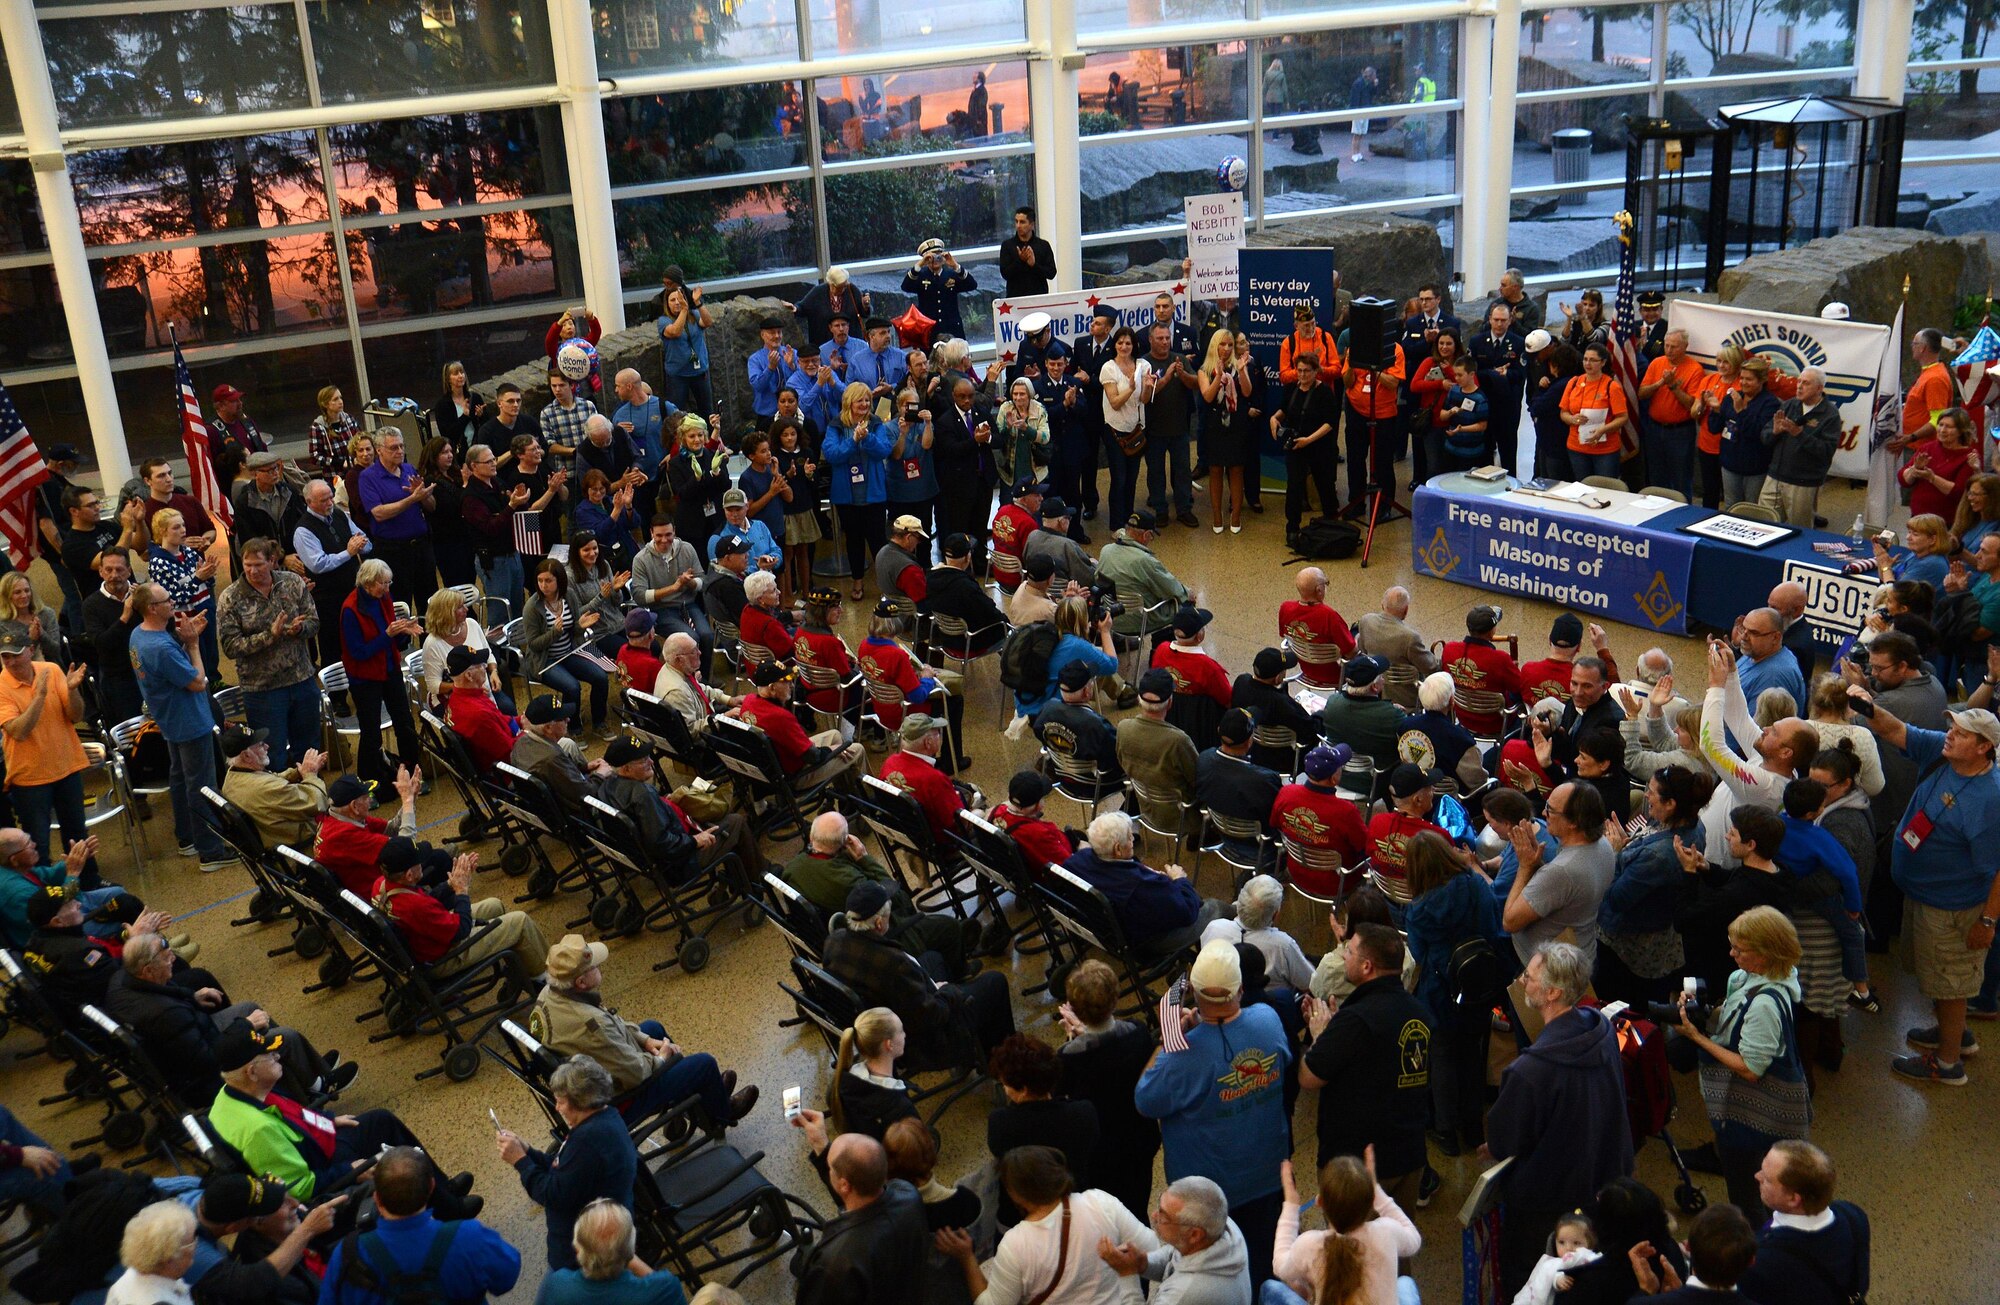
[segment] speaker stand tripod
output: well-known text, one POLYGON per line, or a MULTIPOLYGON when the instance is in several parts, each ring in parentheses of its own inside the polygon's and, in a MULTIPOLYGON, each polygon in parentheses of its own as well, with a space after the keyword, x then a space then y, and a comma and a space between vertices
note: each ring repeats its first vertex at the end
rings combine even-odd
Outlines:
MULTIPOLYGON (((1400 518, 1411 518, 1410 508, 1396 499, 1394 490, 1395 462, 1388 456, 1390 452, 1379 444, 1378 418, 1371 415, 1366 420, 1368 438, 1366 452, 1371 473, 1370 504, 1360 566, 1363 570, 1368 566, 1378 525, 1400 518)), ((1369 368, 1356 368, 1370 376, 1370 384, 1366 392, 1373 406, 1373 380, 1377 369, 1369 368)))

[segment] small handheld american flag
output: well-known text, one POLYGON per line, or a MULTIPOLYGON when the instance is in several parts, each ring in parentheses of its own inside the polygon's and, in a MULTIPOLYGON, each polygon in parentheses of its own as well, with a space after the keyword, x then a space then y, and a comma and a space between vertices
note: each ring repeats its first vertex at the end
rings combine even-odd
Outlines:
POLYGON ((541 513, 533 510, 517 510, 512 517, 513 538, 516 551, 524 557, 541 557, 544 553, 541 529, 541 513))
POLYGON ((1163 1052, 1169 1054, 1188 1050, 1188 1044, 1183 1026, 1181 1001, 1185 979, 1172 984, 1162 997, 1159 1008, 1159 1018, 1163 1052))
POLYGON ((188 464, 192 493, 210 517, 233 529, 233 506, 215 471, 210 457, 209 434, 191 376, 176 335, 173 339, 174 364, 183 448, 188 464))
POLYGON ((16 570, 25 570, 39 553, 40 536, 36 528, 36 489, 48 480, 50 473, 4 385, 0 383, 0 540, 12 557, 16 570))

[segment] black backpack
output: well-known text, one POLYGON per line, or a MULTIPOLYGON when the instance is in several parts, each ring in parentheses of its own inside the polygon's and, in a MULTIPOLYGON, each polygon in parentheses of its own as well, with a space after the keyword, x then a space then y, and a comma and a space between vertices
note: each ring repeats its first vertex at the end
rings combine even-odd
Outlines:
POLYGON ((443 1290, 439 1276, 459 1226, 456 1222, 439 1223, 424 1258, 416 1271, 404 1270, 375 1231, 350 1233, 342 1240, 342 1285, 381 1296, 391 1305, 450 1305, 450 1299, 443 1290))
POLYGON ((1475 936, 1462 941, 1454 948, 1447 966, 1446 979, 1447 991, 1453 1008, 1461 1018, 1483 1015, 1505 989, 1507 984, 1500 958, 1489 939, 1475 936))
POLYGON ((15 1275, 12 1285, 26 1299, 36 1302, 60 1302, 106 1283, 118 1267, 118 1249, 125 1225, 142 1209, 168 1195, 155 1187, 149 1175, 113 1168, 96 1170, 73 1179, 67 1187, 64 1214, 44 1235, 36 1262, 15 1275))
POLYGON ((1052 622, 1043 621, 1019 627, 1010 632, 1001 650, 998 674, 1003 685, 1019 693, 1038 694, 1047 688, 1050 663, 1061 636, 1052 622))
POLYGON ((1976 595, 1968 591, 1960 593, 1940 593, 1930 620, 1937 632, 1939 649, 1949 654, 1965 655, 1976 650, 1982 644, 1975 634, 1982 624, 1981 605, 1976 595))
POLYGON ((1326 559, 1340 560, 1350 557, 1360 548, 1363 533, 1353 524, 1325 516, 1320 516, 1305 524, 1291 542, 1292 551, 1295 555, 1284 563, 1326 559))

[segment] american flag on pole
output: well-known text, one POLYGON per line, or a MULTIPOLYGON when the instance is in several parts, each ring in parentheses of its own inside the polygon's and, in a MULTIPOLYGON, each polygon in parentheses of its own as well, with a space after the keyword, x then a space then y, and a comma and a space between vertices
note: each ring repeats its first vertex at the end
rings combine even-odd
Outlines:
POLYGON ((12 557, 16 570, 25 570, 39 553, 40 535, 36 527, 36 489, 48 480, 50 473, 4 385, 0 383, 0 541, 12 557))
POLYGON ((182 445, 188 462, 190 483, 194 496, 211 518, 234 529, 233 508, 225 489, 220 483, 210 458, 209 434, 191 376, 176 335, 173 340, 174 363, 181 418, 182 445))
POLYGON ((1611 369, 1624 389, 1632 418, 1622 430, 1623 457, 1629 458, 1638 454, 1637 417, 1641 410, 1638 392, 1641 376, 1636 341, 1640 327, 1635 302, 1636 244, 1633 219, 1630 213, 1622 211, 1614 217, 1619 230, 1620 256, 1614 303, 1614 315, 1608 342, 1611 369))
POLYGON ((1977 428, 1983 433, 1985 424, 1985 408, 1999 386, 1988 369, 2000 359, 2000 335, 1992 328, 1990 310, 1974 336, 1954 360, 1951 367, 1968 410, 1977 428))

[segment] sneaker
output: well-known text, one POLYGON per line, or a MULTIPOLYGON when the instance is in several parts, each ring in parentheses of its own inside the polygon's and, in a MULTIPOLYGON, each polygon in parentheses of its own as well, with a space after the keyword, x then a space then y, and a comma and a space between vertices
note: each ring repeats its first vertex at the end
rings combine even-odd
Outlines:
POLYGON ((1991 1007, 1983 1007, 1974 1000, 1968 1002, 1967 1015, 1970 1020, 1987 1021, 2000 1020, 2000 1002, 1991 1007))
POLYGON ((177 854, 182 857, 187 858, 192 858, 198 855, 198 850, 194 845, 183 843, 177 846, 177 854))
POLYGON ((201 952, 200 943, 191 941, 182 946, 175 946, 173 950, 179 959, 189 964, 193 964, 198 958, 201 952))
POLYGON ((1426 1164, 1420 1177, 1416 1203, 1419 1208, 1427 1208, 1432 1202, 1442 1185, 1441 1175, 1426 1164))
POLYGON ((226 855, 221 858, 213 860, 203 860, 199 868, 201 873, 208 874, 238 866, 241 859, 233 855, 226 855))
POLYGON ((1962 1060, 1947 1066, 1940 1063, 1932 1051, 1919 1055, 1892 1058, 1891 1070, 1897 1075, 1918 1081, 1937 1085, 1962 1086, 1969 1082, 1962 1060))
POLYGON ((1129 685, 1117 695, 1116 704, 1117 708, 1121 710, 1129 709, 1137 705, 1138 697, 1137 690, 1129 685))
POLYGON ((350 1061, 329 1070, 322 1080, 323 1090, 330 1094, 338 1094, 346 1090, 357 1078, 361 1069, 359 1062, 350 1061))
MULTIPOLYGON (((1910 1029, 1906 1035, 1906 1040, 1909 1045, 1920 1050, 1934 1052, 1939 1049, 1940 1031, 1937 1025, 1910 1029)), ((1980 1048, 1975 1036, 1969 1028, 1962 1031, 1959 1050, 1962 1056, 1978 1055, 1980 1048)))
POLYGON ((1847 997, 1847 1005, 1857 1010, 1870 1014, 1879 1013, 1882 1008, 1879 1000, 1872 989, 1866 994, 1851 990, 1847 997))

